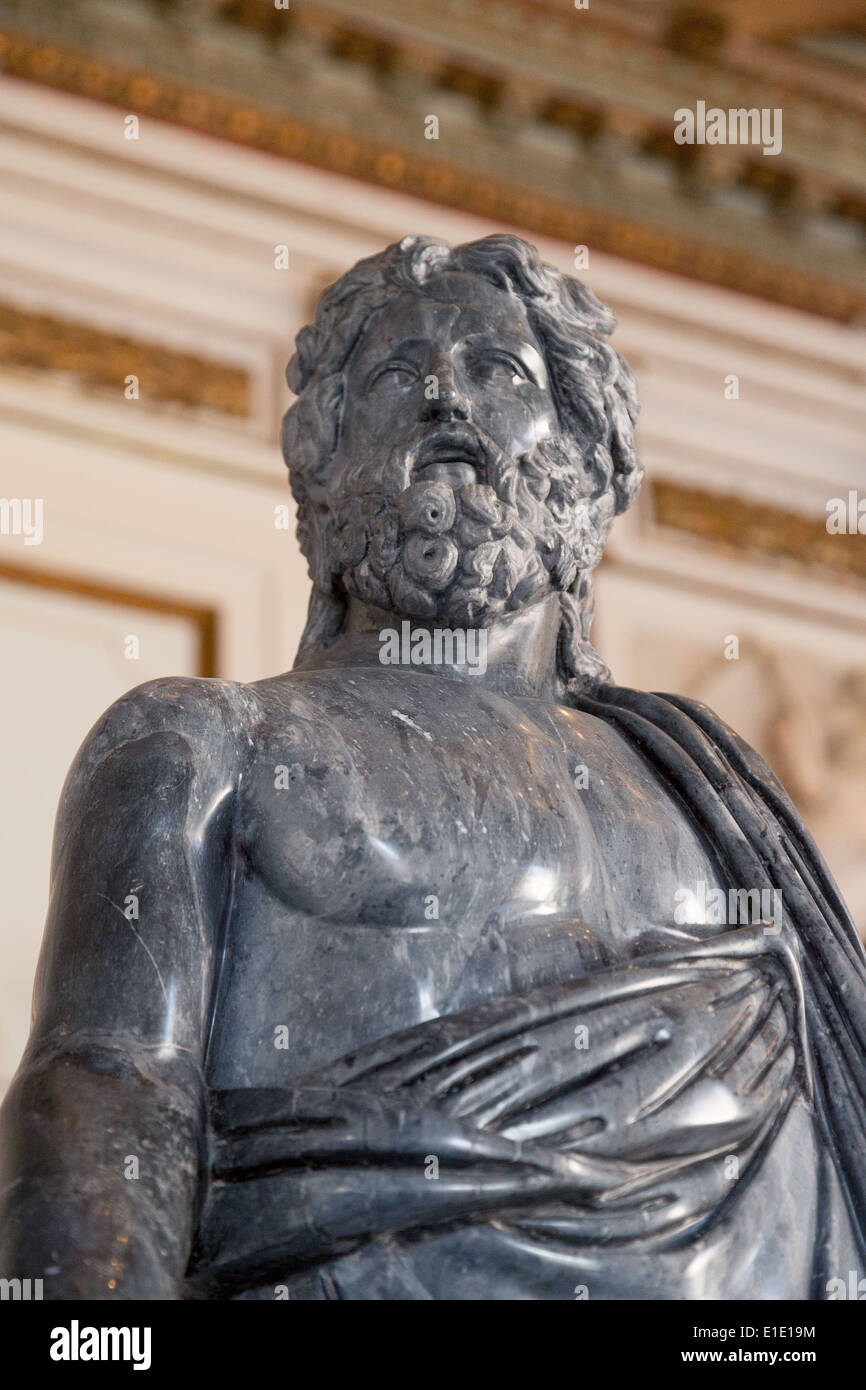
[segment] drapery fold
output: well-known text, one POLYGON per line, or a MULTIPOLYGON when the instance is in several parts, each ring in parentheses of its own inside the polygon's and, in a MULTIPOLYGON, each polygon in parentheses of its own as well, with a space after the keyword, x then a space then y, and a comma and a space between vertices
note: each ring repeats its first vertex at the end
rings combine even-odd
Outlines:
POLYGON ((773 888, 781 892, 787 929, 801 947, 809 1054, 816 1079, 815 1103, 844 1188, 862 1257, 866 1260, 866 959, 855 927, 822 856, 782 786, 766 763, 706 705, 686 698, 606 686, 598 699, 579 698, 578 707, 607 720, 628 735, 679 795, 703 829, 734 885, 773 888), (696 783, 693 769, 704 778, 696 783))

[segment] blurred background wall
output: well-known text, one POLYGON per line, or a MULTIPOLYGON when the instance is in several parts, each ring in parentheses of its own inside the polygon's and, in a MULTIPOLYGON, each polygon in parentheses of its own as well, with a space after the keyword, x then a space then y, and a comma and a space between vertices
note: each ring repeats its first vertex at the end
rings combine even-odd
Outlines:
POLYGON ((13 1071, 26 1035, 32 977, 46 904, 51 823, 67 766, 89 726, 114 697, 153 675, 191 673, 251 680, 290 666, 308 597, 277 442, 287 356, 321 289, 357 259, 412 231, 460 241, 505 229, 528 237, 561 269, 575 271, 616 309, 617 340, 639 378, 647 481, 638 507, 617 525, 599 581, 595 640, 621 683, 702 696, 770 759, 794 796, 866 928, 866 536, 856 532, 856 504, 866 504, 866 254, 866 32, 860 0, 724 0, 685 8, 662 0, 417 0, 290 0, 139 0, 0 1, 0 767, 0 1090, 13 1071), (674 111, 697 104, 783 111, 782 152, 741 145, 677 145, 674 111), (838 497, 855 525, 828 532, 828 502, 838 497))

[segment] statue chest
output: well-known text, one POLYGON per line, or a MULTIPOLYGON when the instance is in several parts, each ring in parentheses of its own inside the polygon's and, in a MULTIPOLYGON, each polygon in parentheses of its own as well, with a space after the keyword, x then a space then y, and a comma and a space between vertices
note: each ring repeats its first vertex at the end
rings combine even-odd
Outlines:
POLYGON ((604 870, 579 782, 577 757, 514 705, 484 700, 457 711, 440 686, 452 683, 418 679, 362 713, 349 704, 338 721, 324 722, 309 741, 275 732, 257 751, 245 802, 253 832, 247 836, 247 854, 255 871, 285 906, 306 911, 325 925, 416 929, 437 922, 440 930, 460 930, 496 915, 503 925, 600 908, 604 895, 604 870))
POLYGON ((585 715, 533 701, 517 702, 443 678, 361 671, 339 681, 311 680, 260 729, 241 790, 238 863, 230 929, 232 942, 219 988, 214 1038, 219 1084, 281 1084, 388 1032, 506 993, 577 976, 623 960, 645 927, 673 922, 676 888, 715 873, 692 828, 650 772, 610 729, 585 715), (274 1038, 291 1039, 283 1055, 274 1038))

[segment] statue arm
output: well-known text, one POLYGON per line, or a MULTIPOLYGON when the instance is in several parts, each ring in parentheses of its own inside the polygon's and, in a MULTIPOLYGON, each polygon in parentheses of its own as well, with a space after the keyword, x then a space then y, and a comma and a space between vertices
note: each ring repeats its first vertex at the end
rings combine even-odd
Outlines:
POLYGON ((50 904, 34 994, 32 1034, 0 1116, 0 1275, 43 1279, 46 1298, 177 1298, 190 1246, 200 1165, 203 1100, 202 1074, 215 961, 231 886, 230 827, 236 782, 235 753, 238 723, 231 708, 237 687, 214 681, 168 680, 139 687, 110 708, 87 738, 67 778, 56 823, 50 904))

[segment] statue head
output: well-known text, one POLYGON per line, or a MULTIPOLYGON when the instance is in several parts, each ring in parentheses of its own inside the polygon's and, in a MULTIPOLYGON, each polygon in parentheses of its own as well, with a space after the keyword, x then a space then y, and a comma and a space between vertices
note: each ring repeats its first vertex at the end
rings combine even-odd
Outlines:
POLYGON ((534 247, 512 235, 495 235, 451 249, 439 240, 410 236, 356 265, 321 295, 313 324, 301 330, 286 377, 297 398, 283 420, 283 448, 298 509, 298 533, 314 585, 299 658, 334 641, 344 626, 349 596, 394 615, 454 627, 482 627, 556 592, 563 610, 557 663, 565 682, 597 682, 608 673, 588 642, 592 613, 591 578, 613 521, 636 497, 642 474, 632 434, 638 410, 635 383, 623 358, 606 341, 615 324, 611 313, 578 281, 541 262, 534 247))

